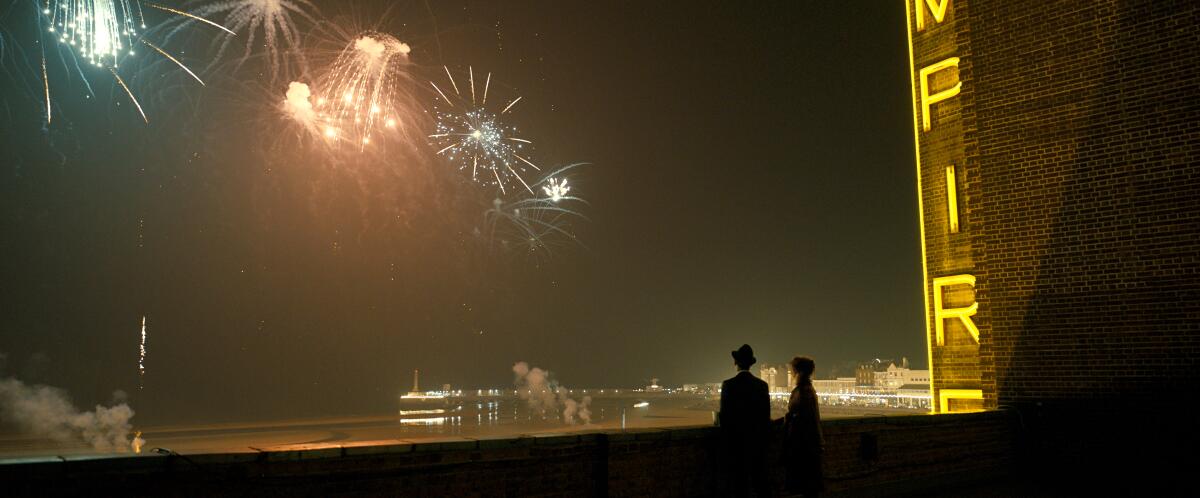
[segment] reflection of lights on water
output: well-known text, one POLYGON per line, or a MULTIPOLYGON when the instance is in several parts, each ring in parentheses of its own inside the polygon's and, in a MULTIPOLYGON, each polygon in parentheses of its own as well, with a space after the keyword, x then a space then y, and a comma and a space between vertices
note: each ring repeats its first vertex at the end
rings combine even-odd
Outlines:
POLYGON ((447 417, 427 417, 425 418, 408 418, 399 420, 401 425, 443 425, 447 422, 447 417))
POLYGON ((418 393, 409 393, 401 396, 402 399, 442 399, 448 397, 444 394, 432 392, 422 394, 418 393))
POLYGON ((400 410, 399 413, 401 415, 409 415, 432 414, 438 414, 445 413, 445 409, 427 409, 425 410, 400 410))
POLYGON ((646 401, 642 401, 633 405, 633 407, 638 408, 643 408, 647 407, 651 404, 650 403, 646 401))

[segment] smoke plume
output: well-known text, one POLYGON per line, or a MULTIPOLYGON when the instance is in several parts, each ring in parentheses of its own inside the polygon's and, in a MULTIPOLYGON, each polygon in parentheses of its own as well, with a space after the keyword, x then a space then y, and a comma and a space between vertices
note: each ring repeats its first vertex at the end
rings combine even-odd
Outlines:
POLYGON ((551 378, 551 373, 536 367, 531 368, 526 362, 521 361, 512 366, 515 377, 515 383, 519 397, 527 402, 531 410, 544 417, 550 415, 561 416, 564 423, 573 425, 577 423, 587 424, 591 423, 591 413, 589 407, 591 400, 590 396, 584 396, 580 402, 569 397, 569 390, 551 378))
POLYGON ((283 104, 284 111, 294 119, 302 123, 309 123, 316 117, 311 100, 311 90, 307 84, 299 82, 291 82, 286 93, 286 98, 283 104))
POLYGON ((83 442, 102 452, 121 452, 130 450, 130 420, 135 413, 125 402, 109 407, 97 405, 95 411, 81 412, 70 402, 65 392, 57 388, 39 385, 30 386, 12 378, 0 379, 0 420, 13 424, 25 432, 63 442, 83 442))
POLYGON ((370 36, 364 36, 355 41, 355 48, 364 53, 371 59, 379 59, 389 48, 401 54, 406 55, 411 52, 411 47, 407 44, 402 42, 391 40, 387 40, 381 41, 370 36))

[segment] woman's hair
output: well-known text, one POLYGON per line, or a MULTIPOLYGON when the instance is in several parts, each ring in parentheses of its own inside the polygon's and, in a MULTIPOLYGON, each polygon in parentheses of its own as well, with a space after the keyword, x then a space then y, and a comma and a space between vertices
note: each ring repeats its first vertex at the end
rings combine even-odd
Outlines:
POLYGON ((815 363, 812 358, 805 356, 796 356, 790 362, 792 370, 798 374, 802 374, 807 377, 811 377, 815 369, 815 363))

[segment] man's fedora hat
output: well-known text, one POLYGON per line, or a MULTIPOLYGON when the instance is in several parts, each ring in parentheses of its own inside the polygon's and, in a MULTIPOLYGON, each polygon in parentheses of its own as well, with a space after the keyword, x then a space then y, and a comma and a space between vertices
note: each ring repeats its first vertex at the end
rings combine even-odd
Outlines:
POLYGON ((747 366, 753 365, 756 361, 753 350, 748 344, 743 344, 740 348, 734 351, 730 353, 737 364, 747 366))

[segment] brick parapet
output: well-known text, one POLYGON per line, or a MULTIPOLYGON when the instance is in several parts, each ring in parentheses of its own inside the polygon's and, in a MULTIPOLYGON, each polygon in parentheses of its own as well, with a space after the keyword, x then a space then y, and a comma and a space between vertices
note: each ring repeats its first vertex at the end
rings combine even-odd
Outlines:
MULTIPOLYGON (((399 441, 382 445, 314 448, 292 451, 175 456, 147 456, 93 459, 79 458, 30 460, 0 464, 0 480, 8 484, 6 496, 44 496, 88 494, 114 496, 220 496, 252 494, 262 496, 717 496, 721 485, 717 470, 721 461, 716 428, 700 426, 629 431, 561 433, 503 438, 456 438, 426 442, 399 441)), ((1009 472, 1017 429, 1012 413, 1000 411, 960 414, 825 420, 827 487, 832 491, 917 489, 934 484, 930 477, 984 479, 1009 472)), ((777 443, 763 459, 776 483, 783 482, 777 443)))

